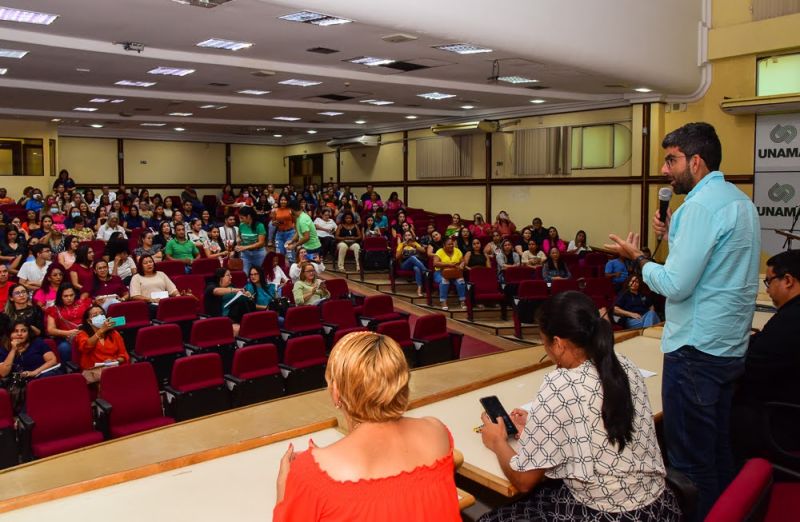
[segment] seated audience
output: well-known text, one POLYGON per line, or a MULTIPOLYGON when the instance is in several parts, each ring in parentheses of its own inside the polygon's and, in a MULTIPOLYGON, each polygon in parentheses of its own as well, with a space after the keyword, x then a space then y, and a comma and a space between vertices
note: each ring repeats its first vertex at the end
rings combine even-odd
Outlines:
POLYGON ((386 206, 387 210, 392 211, 396 211, 404 208, 404 203, 399 197, 398 193, 394 190, 390 195, 388 200, 386 202, 386 206))
POLYGON ((191 221, 188 233, 187 232, 188 239, 194 243, 198 248, 204 247, 204 245, 208 240, 208 233, 204 230, 202 226, 202 222, 200 218, 193 218, 191 221))
POLYGON ((469 230, 473 237, 481 238, 490 236, 492 229, 491 225, 485 222, 483 217, 481 213, 476 213, 473 217, 473 224, 469 225, 469 230))
POLYGON ((561 257, 561 252, 555 245, 549 250, 550 256, 543 264, 542 275, 544 280, 549 283, 556 279, 571 279, 571 274, 568 267, 561 257))
POLYGON ((81 241, 89 241, 94 239, 95 234, 91 227, 86 225, 86 218, 80 215, 72 218, 72 227, 64 231, 66 234, 75 236, 81 241))
POLYGON ((34 292, 32 298, 33 302, 43 310, 51 306, 55 303, 57 291, 59 287, 65 279, 65 270, 59 263, 51 263, 47 269, 45 277, 42 282, 41 287, 34 292))
POLYGON ((330 293, 327 289, 324 280, 318 278, 316 270, 311 262, 306 262, 301 265, 301 278, 293 285, 293 295, 296 305, 315 305, 330 297, 330 293))
POLYGON ((326 379, 333 404, 342 410, 349 433, 345 438, 325 448, 317 448, 311 443, 307 451, 295 454, 291 444, 282 460, 278 478, 277 502, 272 516, 276 522, 327 520, 332 512, 337 520, 428 520, 440 522, 456 522, 461 520, 454 480, 452 438, 443 424, 434 418, 407 418, 403 416, 408 406, 409 388, 409 370, 401 348, 391 338, 370 332, 355 332, 347 335, 334 346, 327 364, 326 379))
POLYGON ((35 291, 40 287, 45 276, 48 268, 51 263, 52 252, 48 244, 36 244, 31 247, 31 254, 35 258, 22 264, 17 275, 19 282, 31 291, 35 291))
POLYGON ((445 231, 444 236, 446 238, 452 237, 459 233, 463 225, 462 226, 460 215, 454 212, 451 219, 451 223, 447 227, 445 231))
POLYGON ((124 218, 123 228, 129 233, 137 229, 142 229, 146 227, 146 221, 143 216, 139 214, 139 208, 135 205, 131 205, 130 209, 124 218))
POLYGON ((141 233, 139 240, 139 246, 133 251, 137 261, 140 258, 145 255, 152 256, 157 262, 162 260, 163 255, 162 246, 155 241, 155 234, 149 230, 141 233))
POLYGON ((206 313, 211 316, 221 317, 229 317, 234 324, 234 335, 238 335, 239 326, 243 315, 256 310, 256 306, 253 295, 244 288, 236 288, 232 283, 232 276, 230 270, 221 267, 217 269, 206 287, 204 303, 206 313))
POLYGON ((575 239, 570 242, 567 248, 567 253, 581 254, 585 252, 591 251, 591 249, 588 245, 585 231, 579 230, 576 234, 575 239))
POLYGON ((513 245, 515 252, 521 256, 529 247, 528 243, 532 238, 532 228, 530 227, 523 228, 520 236, 513 245))
POLYGON ((522 253, 521 262, 522 264, 533 267, 542 265, 546 261, 547 257, 545 253, 539 248, 537 242, 533 239, 528 240, 528 248, 522 253))
POLYGON ((471 250, 472 236, 467 226, 463 226, 453 237, 456 239, 456 246, 462 253, 464 255, 471 250))
POLYGON ((139 260, 137 272, 131 279, 130 288, 130 299, 135 300, 142 300, 154 304, 166 294, 170 297, 174 297, 180 295, 180 293, 175 285, 168 276, 164 273, 155 269, 155 262, 152 256, 147 255, 143 255, 139 260))
POLYGON ((455 283, 458 296, 462 309, 466 309, 466 285, 463 276, 464 261, 460 250, 456 249, 453 238, 447 238, 444 242, 444 246, 435 253, 433 259, 434 270, 433 281, 439 285, 439 294, 441 309, 447 311, 448 309, 447 300, 450 284, 455 283))
POLYGON ((93 305, 86 310, 83 315, 83 321, 75 340, 80 357, 80 368, 85 379, 91 384, 100 381, 100 375, 105 368, 110 366, 129 363, 130 359, 121 336, 114 328, 114 324, 105 316, 105 312, 101 306, 93 305))
MULTIPOLYGON (((388 231, 390 226, 388 218, 385 214, 383 207, 379 207, 375 212, 375 223, 380 229, 388 231)), ((355 223, 360 225, 360 219, 359 214, 356 210, 353 214, 354 215, 355 223)))
POLYGON ((426 248, 426 254, 428 258, 432 258, 435 253, 443 248, 445 242, 441 234, 437 230, 433 230, 430 235, 430 239, 427 243, 426 248))
POLYGON ((78 237, 71 235, 65 237, 64 243, 65 247, 63 251, 58 254, 57 258, 57 262, 67 270, 73 265, 76 259, 76 254, 80 241, 78 237))
POLYGON ((539 308, 538 319, 547 355, 557 367, 546 376, 529 410, 516 408, 509 413, 520 434, 517 451, 510 445, 502 419, 492 419, 485 413, 481 414, 483 444, 495 454, 506 478, 525 496, 509 505, 498 508, 480 518, 480 522, 535 520, 631 520, 653 522, 681 521, 681 512, 674 494, 665 481, 665 471, 644 379, 636 365, 614 352, 614 340, 611 325, 600 317, 591 299, 578 292, 563 292, 552 297, 539 308), (561 479, 557 482, 543 483, 544 478, 561 479))
POLYGON ((193 261, 199 257, 199 251, 196 245, 188 239, 184 223, 178 223, 175 227, 175 237, 168 242, 164 250, 165 255, 167 260, 180 261, 186 265, 186 271, 188 272, 193 261))
POLYGON ((56 339, 59 358, 62 363, 72 360, 72 344, 79 331, 84 312, 92 305, 91 300, 87 298, 79 299, 78 294, 71 283, 63 283, 57 290, 54 305, 49 307, 45 310, 47 335, 56 339))
POLYGON ((402 239, 404 231, 409 228, 413 223, 409 221, 405 212, 401 210, 397 212, 396 217, 394 221, 390 227, 392 237, 396 237, 402 239))
POLYGON ((158 245, 163 257, 163 251, 166 246, 173 238, 172 229, 171 225, 169 221, 164 221, 158 226, 159 233, 155 236, 154 241, 154 245, 158 245))
POLYGON ((317 235, 321 245, 320 257, 323 261, 330 256, 330 259, 333 260, 336 243, 335 234, 337 227, 337 223, 332 219, 333 211, 329 208, 323 208, 318 216, 314 221, 314 225, 317 231, 317 235))
POLYGON ((372 215, 368 215, 365 219, 365 223, 363 232, 365 237, 380 237, 385 236, 385 231, 378 227, 375 221, 375 217, 372 215))
POLYGON ((119 214, 111 212, 108 216, 107 221, 98 228, 97 235, 97 239, 105 241, 109 241, 113 233, 118 232, 125 238, 128 238, 125 230, 119 223, 119 214))
POLYGON ((103 259, 96 261, 94 268, 94 280, 91 295, 95 302, 106 310, 113 303, 129 300, 129 291, 123 280, 117 275, 112 273, 108 262, 103 259))
POLYGON ((425 255, 425 249, 415 240, 413 235, 410 231, 406 231, 403 236, 403 241, 398 244, 395 254, 395 258, 401 270, 412 270, 414 271, 418 297, 423 297, 423 286, 424 278, 427 272, 427 265, 419 258, 425 255))
POLYGON ((307 249, 301 246, 297 251, 296 261, 292 263, 289 269, 289 277, 293 282, 299 280, 301 273, 301 265, 306 262, 310 262, 314 267, 319 275, 324 272, 326 268, 322 260, 318 254, 308 254, 307 249))
POLYGON ((608 261, 605 266, 605 277, 610 278, 616 292, 621 291, 623 286, 628 278, 628 272, 627 267, 623 259, 619 256, 608 261))
POLYGON ((375 212, 379 208, 384 208, 384 204, 379 198, 376 192, 372 191, 369 196, 368 200, 364 201, 364 209, 369 212, 375 212))
POLYGON ((516 232, 516 226, 510 219, 506 211, 500 211, 497 216, 494 225, 494 229, 498 231, 502 237, 506 237, 510 236, 516 232))
POLYGON ((465 269, 470 270, 475 267, 484 267, 491 268, 491 263, 489 258, 484 254, 482 245, 479 239, 476 237, 471 240, 471 249, 464 254, 465 269))
POLYGON ((507 267, 514 266, 520 266, 521 262, 521 256, 515 251, 511 240, 505 239, 502 243, 501 249, 497 251, 496 258, 498 279, 501 284, 505 282, 504 272, 507 267))
POLYGON ((564 241, 560 239, 558 231, 555 227, 552 226, 548 228, 548 237, 544 241, 542 245, 542 249, 546 252, 550 252, 552 248, 557 248, 560 253, 566 253, 567 245, 564 241))
POLYGON ((0 248, 0 262, 6 266, 12 274, 16 274, 21 267, 28 250, 28 245, 26 239, 22 236, 17 228, 13 225, 7 226, 4 231, 4 240, 0 248))
POLYGON ((282 267, 280 261, 280 255, 273 255, 271 264, 273 268, 265 273, 265 279, 271 284, 275 286, 278 291, 278 295, 281 295, 281 292, 284 286, 287 282, 291 282, 291 279, 287 276, 282 267))
POLYGON ((118 240, 109 243, 108 247, 109 251, 109 259, 108 268, 111 274, 120 278, 125 285, 129 284, 132 277, 136 272, 136 265, 134 259, 130 256, 128 242, 127 240, 118 240))
POLYGON ((56 356, 44 341, 35 334, 27 322, 19 320, 12 320, 9 336, 0 339, 0 377, 4 378, 13 373, 19 373, 23 379, 33 379, 57 374, 62 372, 61 368, 47 371, 51 368, 55 367, 58 363, 56 356))
POLYGON ((354 222, 352 213, 346 212, 341 223, 337 228, 335 234, 335 238, 337 242, 337 249, 338 253, 337 260, 337 267, 339 271, 345 271, 344 265, 346 256, 348 250, 352 251, 354 255, 356 266, 356 270, 360 270, 360 243, 363 236, 360 227, 354 222))
POLYGON ((651 297, 642 292, 640 288, 642 284, 638 275, 631 275, 627 281, 626 288, 617 298, 614 308, 614 314, 620 316, 622 325, 627 329, 648 327, 660 322, 660 319, 655 311, 651 297))
POLYGON ((503 240, 503 236, 498 230, 493 230, 491 234, 491 241, 486 244, 484 248, 484 253, 487 257, 491 258, 495 258, 497 253, 501 248, 503 240))
POLYGON ((248 281, 244 288, 248 292, 253 296, 256 310, 262 311, 268 309, 270 304, 277 296, 277 291, 276 286, 265 279, 262 269, 259 267, 251 267, 249 274, 248 281))
POLYGON ((205 251, 206 257, 220 259, 225 259, 230 253, 226 248, 220 236, 220 229, 216 226, 212 226, 208 232, 208 240, 202 245, 205 251))
POLYGON ((9 298, 9 292, 14 283, 9 282, 9 277, 10 273, 7 267, 1 264, 0 265, 0 311, 4 310, 8 302, 9 298))

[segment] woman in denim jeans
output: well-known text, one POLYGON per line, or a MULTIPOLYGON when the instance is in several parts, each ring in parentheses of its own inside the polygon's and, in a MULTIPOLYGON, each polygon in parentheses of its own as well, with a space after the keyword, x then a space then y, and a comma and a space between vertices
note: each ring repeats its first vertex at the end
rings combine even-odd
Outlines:
POLYGON ((398 244, 396 252, 396 262, 399 263, 402 270, 413 270, 415 274, 415 278, 417 286, 417 296, 422 298, 423 279, 426 272, 427 268, 424 262, 420 260, 419 256, 425 254, 425 249, 414 239, 412 231, 405 231, 403 237, 403 242, 398 244))
POLYGON ((455 248, 455 240, 451 237, 444 240, 444 246, 438 250, 435 254, 433 263, 435 268, 434 277, 434 282, 439 285, 440 301, 442 310, 448 311, 447 299, 450 283, 455 282, 457 292, 461 305, 462 309, 466 309, 465 299, 466 297, 466 285, 463 276, 464 261, 461 251, 455 248), (445 278, 443 273, 445 269, 458 269, 462 270, 462 276, 455 278, 445 278))
POLYGON ((265 242, 266 230, 263 223, 256 220, 256 213, 254 209, 250 207, 242 207, 239 213, 240 223, 239 230, 240 240, 235 249, 240 255, 243 262, 243 268, 244 272, 249 274, 250 268, 254 266, 261 267, 266 256, 265 242))
POLYGON ((291 211, 288 207, 289 200, 286 194, 281 194, 277 208, 273 209, 271 213, 271 223, 274 223, 277 228, 274 236, 276 249, 279 253, 286 255, 286 249, 285 244, 293 238, 294 234, 294 222, 291 211))

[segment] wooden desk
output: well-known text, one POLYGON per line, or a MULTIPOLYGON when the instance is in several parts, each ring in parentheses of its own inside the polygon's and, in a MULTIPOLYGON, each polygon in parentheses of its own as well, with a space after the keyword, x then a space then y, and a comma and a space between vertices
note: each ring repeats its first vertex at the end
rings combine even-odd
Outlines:
POLYGON ((752 327, 761 330, 764 326, 775 313, 768 312, 756 311, 754 315, 752 323, 752 327))
MULTIPOLYGON (((508 410, 528 403, 534 399, 545 377, 553 368, 551 366, 494 384, 470 391, 460 395, 411 410, 407 415, 417 417, 430 416, 437 417, 445 423, 453 434, 455 445, 464 454, 464 462, 458 473, 508 497, 516 495, 516 491, 504 476, 494 454, 483 446, 480 434, 473 431, 480 423, 481 406, 478 398, 490 395, 496 395, 508 410)), ((660 351, 660 339, 638 336, 616 345, 617 351, 630 359, 641 368, 656 372, 657 375, 645 379, 654 415, 661 412, 661 377, 663 357, 660 351)))
POLYGON ((189 520, 193 522, 229 520, 259 522, 272 520, 272 510, 276 500, 276 484, 279 462, 291 441, 299 451, 307 448, 309 437, 319 446, 328 446, 345 436, 334 427, 323 430, 277 441, 258 448, 104 488, 39 504, 7 513, 2 518, 4 522, 40 522, 46 520, 79 520, 83 522, 130 522, 176 520, 189 520))

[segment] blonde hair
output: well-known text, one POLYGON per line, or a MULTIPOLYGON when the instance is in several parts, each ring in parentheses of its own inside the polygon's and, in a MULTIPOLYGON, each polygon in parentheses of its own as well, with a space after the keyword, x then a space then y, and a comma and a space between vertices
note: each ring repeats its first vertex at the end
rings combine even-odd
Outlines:
POLYGON ((336 384, 342 409, 354 422, 384 422, 398 419, 406 412, 409 399, 409 368, 401 347, 390 337, 370 332, 354 332, 343 337, 334 347, 328 360, 325 377, 329 385, 336 384))

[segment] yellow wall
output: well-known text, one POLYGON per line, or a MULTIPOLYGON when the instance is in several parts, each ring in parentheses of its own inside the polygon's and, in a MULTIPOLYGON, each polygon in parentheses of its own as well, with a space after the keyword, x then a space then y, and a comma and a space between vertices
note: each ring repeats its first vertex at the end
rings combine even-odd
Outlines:
POLYGON ((118 181, 117 139, 111 138, 91 138, 61 137, 59 141, 59 169, 68 169, 71 176, 78 184, 116 185, 118 181))
POLYGON ((420 208, 441 213, 458 213, 466 219, 471 219, 475 212, 480 212, 485 218, 485 192, 483 186, 427 186, 423 187, 409 187, 407 205, 416 208, 420 208))
POLYGON ((175 142, 136 140, 124 140, 124 164, 126 185, 140 185, 169 183, 180 184, 223 184, 225 179, 225 145, 220 143, 175 142))
POLYGON ((280 147, 264 145, 253 145, 231 144, 231 180, 234 185, 246 183, 269 184, 267 183, 284 184, 288 178, 288 161, 284 161, 284 148, 280 147))
POLYGON ((53 176, 58 172, 51 172, 50 163, 49 139, 58 139, 55 125, 41 122, 14 120, 0 120, 0 136, 11 138, 31 138, 43 140, 44 163, 44 176, 0 176, 0 187, 5 187, 10 197, 20 198, 23 190, 27 185, 41 189, 44 193, 48 193, 51 189, 54 180, 53 176))
POLYGON ((381 145, 377 147, 360 147, 342 150, 340 157, 341 181, 350 183, 355 182, 398 181, 403 179, 403 132, 385 134, 381 136, 381 145))

